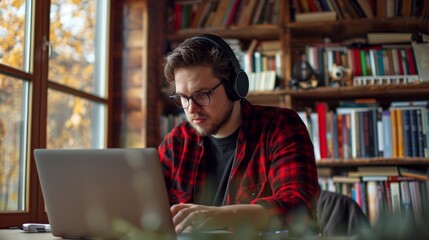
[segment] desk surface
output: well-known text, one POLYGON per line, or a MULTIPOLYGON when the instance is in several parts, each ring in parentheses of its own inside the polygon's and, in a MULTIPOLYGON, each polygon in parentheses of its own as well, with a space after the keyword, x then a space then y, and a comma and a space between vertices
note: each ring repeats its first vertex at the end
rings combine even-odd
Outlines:
MULTIPOLYGON (((51 233, 28 233, 23 231, 19 229, 7 230, 9 229, 4 229, 0 230, 0 239, 3 240, 56 240, 63 239, 58 237, 54 237, 51 233)), ((332 240, 347 240, 351 238, 347 237, 315 237, 313 238, 307 238, 305 239, 323 240, 327 239, 332 240)), ((274 238, 263 238, 261 239, 266 240, 293 239, 299 239, 297 238, 292 238, 288 237, 284 238, 278 238, 278 236, 274 238)), ((207 238, 211 240, 217 239, 218 238, 207 238)), ((189 240, 194 238, 185 238, 187 237, 183 238, 189 240)), ((178 239, 182 239, 180 236, 178 239)), ((260 239, 262 238, 258 238, 258 240, 260 239)))
POLYGON ((0 239, 3 240, 57 240, 62 238, 55 237, 50 233, 27 233, 21 230, 17 229, 18 230, 0 230, 0 239))

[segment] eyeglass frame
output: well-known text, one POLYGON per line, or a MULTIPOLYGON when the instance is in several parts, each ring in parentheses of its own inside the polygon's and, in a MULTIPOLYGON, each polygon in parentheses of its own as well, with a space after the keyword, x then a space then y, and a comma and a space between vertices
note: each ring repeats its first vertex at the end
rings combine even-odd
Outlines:
POLYGON ((178 94, 175 92, 171 95, 169 97, 170 100, 173 101, 176 106, 182 109, 186 109, 189 108, 190 104, 190 100, 191 100, 197 105, 200 107, 202 107, 210 105, 211 101, 210 95, 220 86, 225 82, 221 81, 215 86, 211 89, 207 91, 198 91, 193 93, 189 96, 185 96, 178 94), (208 99, 208 103, 205 105, 199 103, 192 97, 196 94, 204 94, 206 95, 208 99), (187 106, 185 107, 183 107, 182 101, 181 99, 183 98, 187 100, 187 106), (180 102, 181 102, 180 106, 177 104, 175 99, 178 97, 180 97, 180 102))

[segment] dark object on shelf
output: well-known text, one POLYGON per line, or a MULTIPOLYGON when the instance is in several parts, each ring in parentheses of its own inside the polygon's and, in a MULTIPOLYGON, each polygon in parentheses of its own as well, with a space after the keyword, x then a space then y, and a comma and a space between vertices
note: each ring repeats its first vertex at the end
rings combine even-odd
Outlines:
POLYGON ((290 82, 290 87, 294 89, 307 89, 314 88, 318 86, 317 73, 310 64, 307 60, 306 55, 305 53, 301 52, 300 55, 300 61, 293 66, 292 73, 292 79, 290 82))

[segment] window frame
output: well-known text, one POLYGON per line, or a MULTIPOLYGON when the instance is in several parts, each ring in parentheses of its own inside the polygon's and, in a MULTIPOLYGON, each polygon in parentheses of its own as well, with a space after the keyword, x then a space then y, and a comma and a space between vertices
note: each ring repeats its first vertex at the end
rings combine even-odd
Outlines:
POLYGON ((47 223, 48 219, 45 211, 43 197, 41 191, 33 154, 34 149, 41 148, 46 148, 47 104, 48 89, 55 90, 98 103, 105 104, 106 108, 106 113, 105 124, 106 134, 105 139, 107 147, 112 147, 113 131, 112 132, 113 108, 114 103, 113 98, 113 80, 111 72, 112 60, 111 61, 112 45, 112 25, 111 21, 113 0, 108 4, 106 29, 108 38, 106 45, 107 52, 106 73, 107 77, 106 86, 106 97, 101 97, 65 86, 48 80, 48 66, 49 58, 48 53, 49 29, 50 0, 39 0, 32 3, 33 17, 33 38, 31 44, 33 52, 30 58, 32 69, 30 73, 0 64, 0 73, 9 76, 20 79, 24 79, 30 83, 29 105, 28 116, 28 123, 27 156, 26 175, 27 187, 26 191, 27 199, 27 204, 26 211, 8 212, 0 212, 0 228, 21 227, 24 222, 36 222, 47 223))

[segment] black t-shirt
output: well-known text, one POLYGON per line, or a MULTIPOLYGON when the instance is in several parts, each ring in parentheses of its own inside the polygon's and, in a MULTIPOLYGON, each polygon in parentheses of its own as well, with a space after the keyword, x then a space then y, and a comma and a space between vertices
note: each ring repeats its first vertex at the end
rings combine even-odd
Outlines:
POLYGON ((207 156, 209 156, 207 160, 208 161, 206 166, 208 169, 207 181, 207 185, 203 195, 202 204, 207 205, 220 206, 223 204, 227 187, 232 165, 234 161, 236 149, 237 139, 239 131, 239 127, 234 133, 229 136, 222 138, 207 137, 207 141, 205 141, 205 146, 208 152, 207 156))

